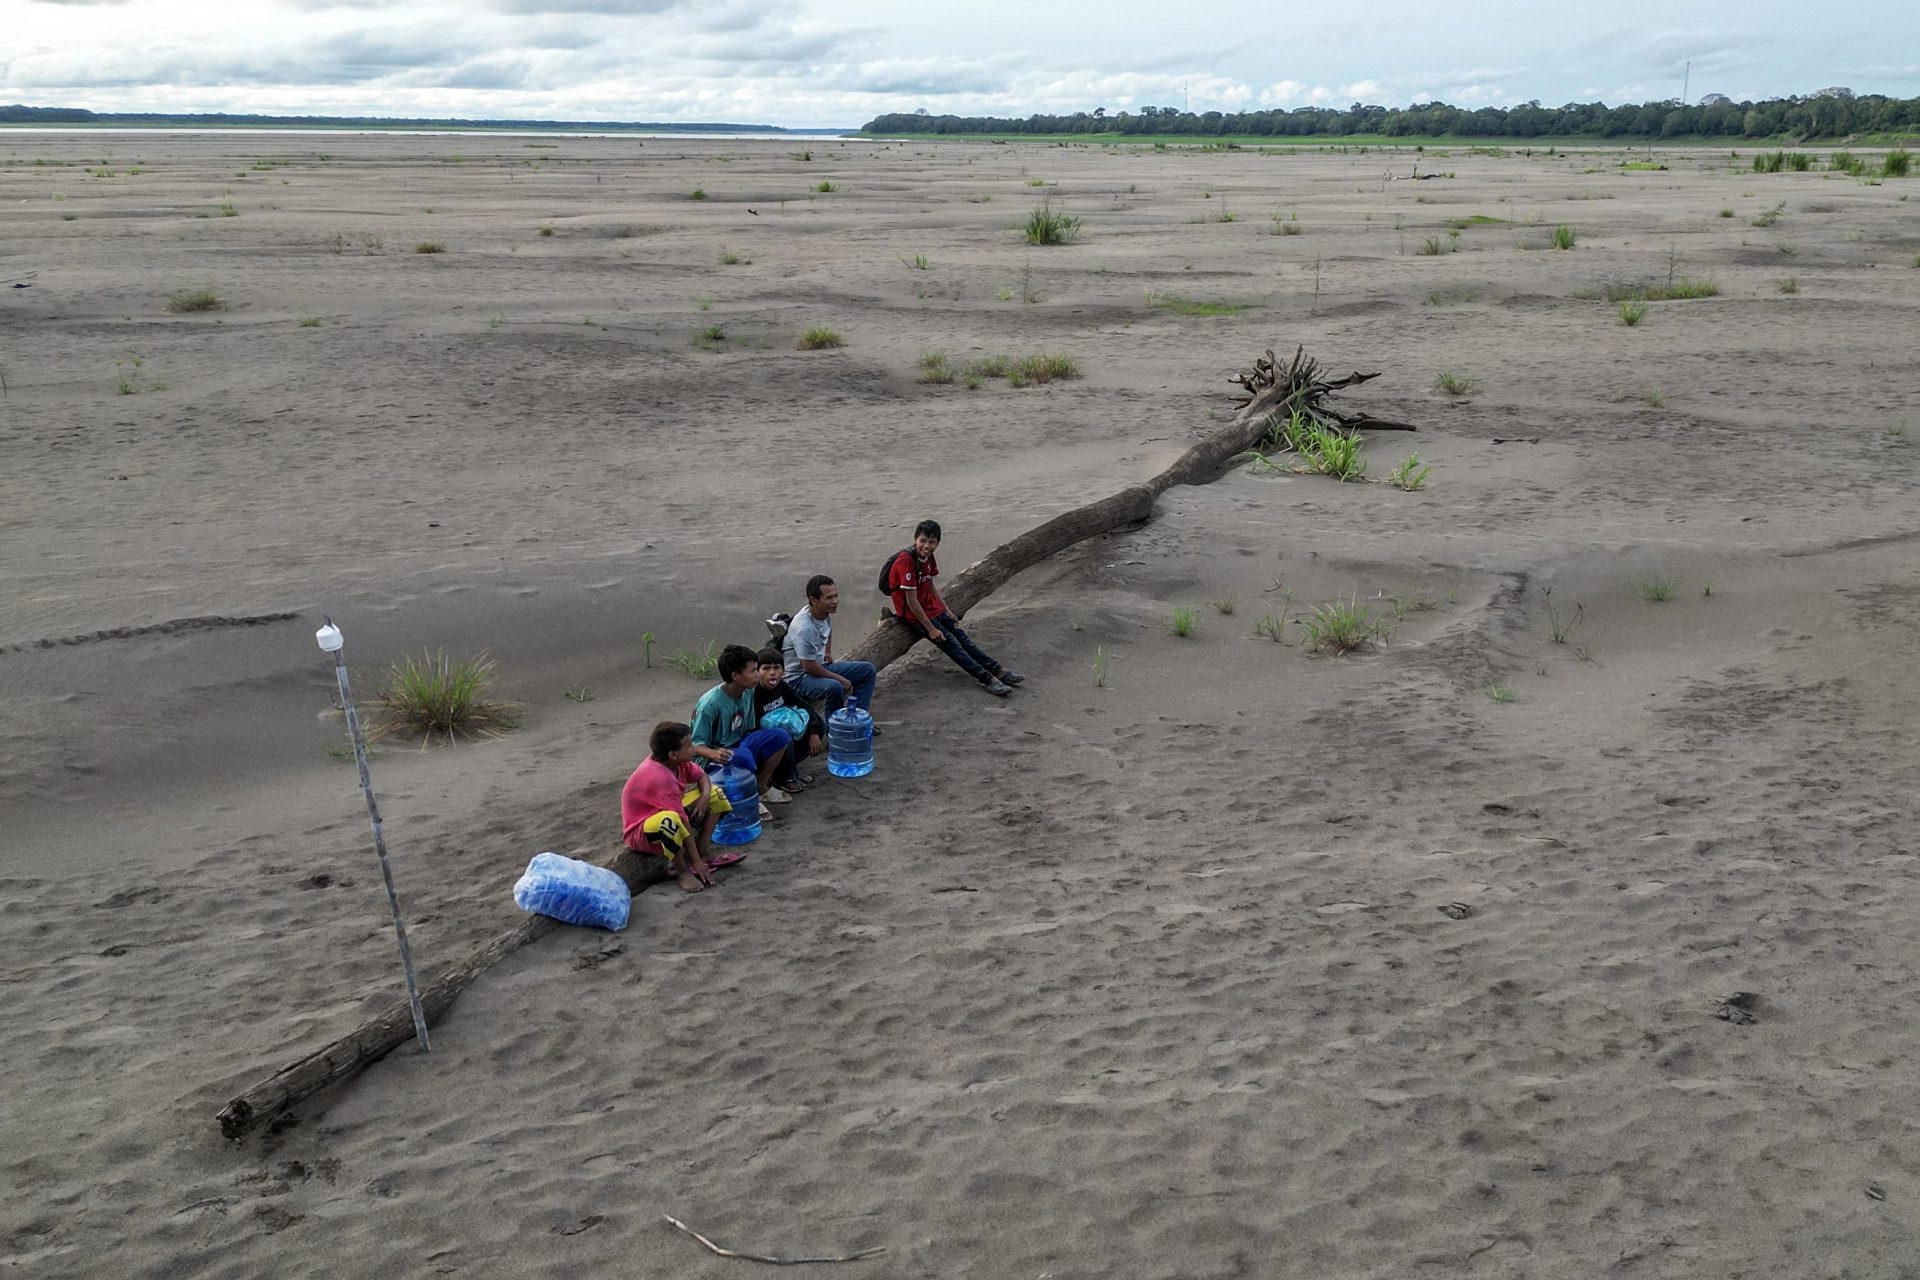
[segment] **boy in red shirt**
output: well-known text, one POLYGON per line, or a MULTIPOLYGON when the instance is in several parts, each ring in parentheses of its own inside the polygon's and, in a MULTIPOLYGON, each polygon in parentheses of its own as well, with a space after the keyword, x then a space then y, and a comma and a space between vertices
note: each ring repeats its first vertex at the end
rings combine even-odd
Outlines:
POLYGON ((625 784, 622 794, 623 835, 627 847, 638 852, 658 854, 669 858, 669 871, 683 890, 694 893, 711 884, 714 867, 740 861, 739 854, 724 855, 711 863, 703 856, 719 817, 732 809, 726 796, 695 763, 690 730, 686 723, 660 722, 650 734, 649 755, 625 784))
POLYGON ((929 640, 994 695, 1005 697, 1026 678, 997 662, 973 643, 943 602, 932 582, 940 571, 934 556, 941 539, 941 526, 930 518, 916 525, 913 548, 899 552, 889 566, 887 578, 897 619, 929 640))

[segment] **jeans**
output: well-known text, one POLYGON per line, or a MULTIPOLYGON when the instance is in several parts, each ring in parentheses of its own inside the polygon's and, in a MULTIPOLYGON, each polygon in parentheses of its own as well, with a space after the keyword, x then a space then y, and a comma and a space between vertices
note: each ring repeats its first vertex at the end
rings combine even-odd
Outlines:
MULTIPOLYGON (((1004 667, 974 644, 949 611, 930 619, 944 636, 936 645, 966 673, 985 685, 995 679, 1004 667)), ((925 638, 926 632, 913 617, 900 619, 908 626, 925 638)))
MULTIPOLYGON (((765 728, 752 731, 733 747, 732 765, 743 768, 752 773, 757 773, 761 765, 787 751, 791 740, 785 732, 778 729, 765 728)), ((716 772, 724 766, 709 762, 707 766, 709 772, 716 772)))
MULTIPOLYGON (((845 706, 849 694, 837 681, 802 673, 786 677, 788 681, 805 699, 823 701, 828 716, 845 706)), ((858 699, 859 705, 871 712, 877 670, 872 664, 860 661, 825 663, 826 669, 844 677, 852 683, 851 696, 858 699)))

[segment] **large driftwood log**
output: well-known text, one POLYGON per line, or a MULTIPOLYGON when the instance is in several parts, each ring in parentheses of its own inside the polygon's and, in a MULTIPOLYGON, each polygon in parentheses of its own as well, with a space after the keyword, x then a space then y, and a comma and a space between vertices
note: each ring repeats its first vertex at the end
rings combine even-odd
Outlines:
MULTIPOLYGON (((958 617, 1019 573, 1083 541, 1150 519, 1156 497, 1171 487, 1211 482, 1234 457, 1257 446, 1273 429, 1273 419, 1297 409, 1353 429, 1416 429, 1359 415, 1340 415, 1323 404, 1325 395, 1379 376, 1357 372, 1338 378, 1322 378, 1316 362, 1297 349, 1291 363, 1280 364, 1270 349, 1251 372, 1234 379, 1249 392, 1230 424, 1201 440, 1153 478, 1058 516, 1004 544, 954 578, 941 595, 958 617)), ((400 998, 360 1027, 247 1089, 217 1113, 224 1135, 236 1138, 323 1088, 357 1072, 413 1037, 410 1005, 400 998)), ((445 1013, 462 990, 497 961, 558 927, 551 918, 533 917, 505 932, 463 962, 437 975, 421 993, 429 1025, 445 1013)), ((888 618, 842 658, 885 666, 902 657, 919 636, 888 618)), ((623 851, 608 864, 636 893, 666 878, 664 859, 623 851)))

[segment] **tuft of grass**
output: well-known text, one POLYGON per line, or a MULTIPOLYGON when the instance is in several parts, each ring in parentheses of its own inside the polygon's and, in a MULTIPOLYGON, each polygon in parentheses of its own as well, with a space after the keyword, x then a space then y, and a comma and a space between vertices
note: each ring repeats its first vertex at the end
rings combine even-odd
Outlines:
POLYGON ((814 190, 820 193, 832 193, 840 189, 837 184, 831 181, 823 180, 815 186, 814 190))
POLYGON ((689 199, 696 201, 705 201, 708 197, 708 195, 702 187, 695 187, 689 194, 689 199))
POLYGON ((1716 296, 1720 293, 1720 286, 1712 279, 1695 280, 1685 277, 1678 277, 1666 282, 1624 283, 1605 283, 1575 290, 1572 296, 1577 299, 1588 300, 1651 302, 1702 298, 1716 296))
POLYGON ((1751 220, 1751 225, 1761 228, 1771 227, 1777 222, 1784 208, 1784 202, 1764 211, 1751 220))
POLYGON ((1328 651, 1336 656, 1362 649, 1387 635, 1385 620, 1372 617, 1371 605, 1360 605, 1355 597, 1344 601, 1338 600, 1316 607, 1304 622, 1307 632, 1307 644, 1310 652, 1328 651))
POLYGON ((1028 243, 1036 245, 1056 245, 1070 243, 1079 236, 1081 229, 1081 218, 1051 209, 1051 202, 1047 201, 1032 211, 1024 224, 1024 233, 1028 243))
POLYGON ((656 644, 655 634, 648 630, 641 633, 639 641, 643 648, 644 665, 650 669, 652 652, 656 644))
POLYGON ((812 327, 803 331, 794 343, 797 350, 815 350, 837 348, 846 345, 843 336, 836 330, 830 327, 812 327))
POLYGON ((1552 604, 1551 598, 1553 588, 1549 586, 1541 588, 1545 599, 1551 639, 1554 644, 1565 644, 1571 634, 1584 620, 1584 606, 1576 603, 1575 612, 1571 615, 1562 614, 1557 607, 1552 604))
POLYGON ((1448 253, 1457 252, 1457 242, 1451 239, 1443 240, 1438 236, 1428 236, 1416 251, 1421 256, 1437 256, 1448 253))
POLYGON ((306 328, 316 328, 320 327, 322 322, 320 316, 305 316, 300 318, 299 322, 299 327, 306 328))
POLYGON ((1911 155, 1903 148, 1896 148, 1885 155, 1882 165, 1882 174, 1886 177, 1908 177, 1911 167, 1911 155))
POLYGON ((1645 303, 1637 301, 1623 301, 1618 304, 1617 314, 1622 324, 1630 327, 1637 326, 1646 315, 1647 308, 1645 303))
MULTIPOLYGON (((1279 424, 1268 438, 1276 444, 1284 446, 1301 458, 1305 470, 1318 474, 1329 475, 1341 482, 1362 477, 1367 465, 1359 432, 1348 432, 1337 427, 1324 425, 1296 409, 1285 424, 1279 424)), ((1255 470, 1265 467, 1279 469, 1272 461, 1256 451, 1255 470)))
POLYGON ((1724 219, 1732 219, 1735 215, 1735 211, 1730 208, 1722 208, 1719 212, 1719 216, 1724 219))
POLYGON ((415 245, 414 252, 418 254, 439 254, 445 252, 445 247, 442 242, 434 241, 421 241, 415 245))
POLYGON ((1220 614, 1229 616, 1233 614, 1237 607, 1237 597, 1230 594, 1213 601, 1213 605, 1220 614))
POLYGON ((1168 310, 1181 315, 1197 317, 1235 316, 1259 304, 1234 304, 1212 301, 1192 301, 1168 294, 1157 294, 1149 289, 1144 291, 1147 306, 1152 309, 1168 310))
POLYGON ((718 645, 710 641, 702 651, 684 647, 676 650, 668 659, 668 665, 686 675, 697 678, 710 678, 718 673, 718 645))
POLYGON ((737 252, 723 247, 719 256, 720 265, 733 265, 750 264, 750 260, 744 258, 737 252))
POLYGON ((222 201, 218 206, 219 213, 223 218, 238 217, 239 213, 238 209, 229 201, 222 201))
POLYGON ((1423 488, 1432 467, 1422 464, 1417 452, 1412 454, 1395 468, 1388 478, 1389 485, 1407 492, 1417 491, 1423 488))
POLYGON ((1645 393, 1642 398, 1649 407, 1662 410, 1666 405, 1666 399, 1662 390, 1656 387, 1645 393))
POLYGON ((563 696, 572 701, 580 703, 585 703, 593 700, 594 696, 589 687, 583 684, 572 684, 563 689, 563 696))
POLYGON ((1004 378, 1009 376, 1013 367, 1012 361, 1006 355, 992 355, 975 360, 969 367, 970 373, 987 378, 1004 378))
POLYGON ((1106 687, 1110 677, 1110 657, 1102 646, 1097 646, 1093 664, 1094 687, 1106 687))
POLYGON ((550 225, 542 225, 537 228, 537 234, 542 238, 551 237, 555 234, 555 228, 550 225))
POLYGON ((1663 602, 1671 598, 1677 587, 1675 580, 1665 575, 1656 575, 1639 579, 1636 585, 1642 598, 1650 602, 1663 602))
POLYGON ((1778 292, 1785 294, 1797 294, 1799 290, 1799 282, 1797 276, 1787 276, 1776 281, 1776 288, 1778 292))
POLYGON ((227 309, 225 302, 209 290, 179 290, 170 295, 166 308, 170 313, 185 313, 222 311, 227 309))
POLYGON ((915 254, 911 259, 901 258, 902 264, 913 270, 924 271, 931 270, 933 266, 932 260, 926 254, 915 254))
POLYGON ((391 667, 381 684, 374 705, 376 734, 398 733, 419 735, 430 741, 435 737, 473 739, 495 737, 514 725, 513 705, 491 697, 496 667, 485 655, 454 662, 441 651, 425 653, 417 660, 410 656, 391 667))
POLYGON ((1175 636, 1184 637, 1191 636, 1197 627, 1199 614, 1198 606, 1178 606, 1173 610, 1169 623, 1169 628, 1175 636))
POLYGON ((1437 373, 1432 384, 1435 389, 1448 395, 1458 397, 1467 395, 1477 387, 1477 379, 1468 373, 1444 370, 1437 373))
POLYGON ((948 364, 945 354, 940 352, 929 352, 922 355, 918 363, 920 371, 918 381, 926 384, 943 385, 952 383, 957 375, 948 364))
POLYGON ((985 380, 978 374, 970 370, 962 376, 962 385, 968 390, 979 390, 983 385, 985 380))
POLYGON ((1491 701, 1497 703, 1512 703, 1515 699, 1515 694, 1510 688, 1496 684, 1490 684, 1481 691, 1491 701))
POLYGON ((1897 444, 1904 444, 1907 430, 1907 423, 1903 421, 1899 423, 1889 423, 1884 426, 1885 433, 1890 442, 1897 444))
POLYGON ((1464 305, 1474 303, 1479 299, 1477 293, 1471 290, 1457 290, 1451 291, 1439 290, 1430 292, 1425 299, 1425 305, 1436 306, 1464 305))
POLYGON ((1549 236, 1549 243, 1554 249, 1563 250, 1570 250, 1575 247, 1576 239, 1576 232, 1570 225, 1560 224, 1553 229, 1549 236))
POLYGON ((1074 357, 1060 354, 1041 353, 1021 358, 1014 366, 1009 376, 1010 380, 1016 375, 1026 382, 1041 384, 1080 377, 1081 373, 1074 357))

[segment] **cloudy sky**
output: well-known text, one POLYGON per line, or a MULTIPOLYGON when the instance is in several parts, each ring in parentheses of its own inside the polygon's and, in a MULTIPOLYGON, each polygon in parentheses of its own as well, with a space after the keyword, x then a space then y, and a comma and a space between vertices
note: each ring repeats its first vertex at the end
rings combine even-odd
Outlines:
POLYGON ((1834 85, 1907 97, 1920 95, 1920 42, 1913 41, 1909 0, 1844 0, 1817 13, 1776 0, 1710 4, 1646 0, 1567 8, 1502 0, 1383 0, 1323 9, 1198 0, 1167 4, 1037 4, 1029 0, 955 0, 948 4, 810 0, 0 0, 0 102, 144 110, 740 122, 848 128, 889 110, 1011 115, 1190 104, 1195 111, 1440 100, 1465 106, 1678 98, 1691 59, 1690 97, 1719 91, 1737 99, 1803 93, 1834 85))

